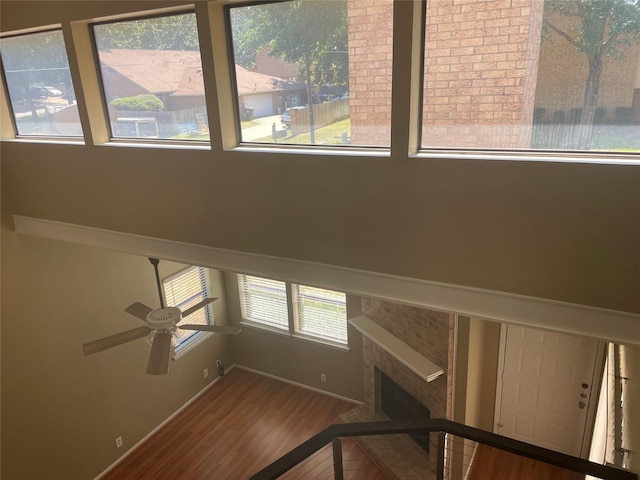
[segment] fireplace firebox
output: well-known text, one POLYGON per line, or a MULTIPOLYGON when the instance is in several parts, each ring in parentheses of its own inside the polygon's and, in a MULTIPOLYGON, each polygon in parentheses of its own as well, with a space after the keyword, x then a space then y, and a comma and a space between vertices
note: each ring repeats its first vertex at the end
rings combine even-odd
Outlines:
MULTIPOLYGON (((381 370, 377 367, 374 367, 376 391, 376 409, 379 413, 383 413, 392 420, 428 420, 430 417, 430 410, 412 395, 381 370)), ((410 434, 410 437, 428 454, 429 452, 429 437, 424 435, 410 434)))

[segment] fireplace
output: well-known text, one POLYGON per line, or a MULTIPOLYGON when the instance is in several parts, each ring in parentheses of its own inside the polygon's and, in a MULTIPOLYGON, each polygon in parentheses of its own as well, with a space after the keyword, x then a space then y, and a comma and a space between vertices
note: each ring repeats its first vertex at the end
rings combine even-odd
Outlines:
MULTIPOLYGON (((376 403, 376 411, 384 414, 392 420, 428 420, 430 417, 430 410, 413 396, 377 367, 374 367, 375 377, 376 403)), ((429 452, 429 437, 424 435, 410 434, 409 436, 428 454, 429 452)))
MULTIPOLYGON (((454 316, 446 313, 412 307, 375 299, 362 299, 362 315, 348 320, 362 334, 363 347, 364 404, 341 416, 342 421, 349 423, 380 421, 388 419, 407 419, 449 418, 451 404, 454 316), (390 404, 397 407, 387 407, 390 398, 390 404), (400 405, 399 411, 394 410, 400 405)), ((430 434, 420 445, 407 434, 387 435, 382 439, 376 436, 357 438, 358 443, 383 469, 389 478, 397 480, 414 477, 418 471, 421 479, 436 479, 437 453, 437 437, 430 434)))

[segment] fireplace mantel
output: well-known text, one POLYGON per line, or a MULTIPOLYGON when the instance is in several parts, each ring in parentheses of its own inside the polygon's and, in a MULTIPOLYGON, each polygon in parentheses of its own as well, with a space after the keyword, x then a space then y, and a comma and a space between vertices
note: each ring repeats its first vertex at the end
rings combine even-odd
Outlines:
POLYGON ((426 381, 430 382, 434 380, 444 373, 443 369, 438 366, 404 342, 363 314, 348 320, 352 325, 365 336, 385 350, 400 362, 426 381))

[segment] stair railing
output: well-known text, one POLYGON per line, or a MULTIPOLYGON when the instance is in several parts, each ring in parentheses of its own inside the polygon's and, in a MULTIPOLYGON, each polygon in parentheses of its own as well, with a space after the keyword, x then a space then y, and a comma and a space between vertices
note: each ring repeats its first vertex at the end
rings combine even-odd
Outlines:
POLYGON ((426 435, 430 433, 439 433, 438 448, 438 465, 436 478, 444 479, 445 435, 449 434, 518 455, 586 475, 608 480, 639 480, 637 475, 626 470, 594 463, 584 459, 568 455, 443 419, 432 419, 423 421, 392 421, 337 424, 328 427, 252 476, 249 480, 275 480, 326 446, 332 443, 333 449, 334 479, 339 480, 343 478, 341 445, 340 438, 347 437, 358 437, 376 435, 405 434, 426 435))

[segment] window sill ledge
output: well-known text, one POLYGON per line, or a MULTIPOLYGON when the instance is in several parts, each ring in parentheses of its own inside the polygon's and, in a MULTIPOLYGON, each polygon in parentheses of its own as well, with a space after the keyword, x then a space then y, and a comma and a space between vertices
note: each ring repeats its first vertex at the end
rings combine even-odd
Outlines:
POLYGON ((307 335, 296 333, 292 333, 269 326, 256 323, 244 320, 240 322, 240 326, 275 334, 284 337, 286 337, 306 342, 331 348, 345 352, 350 350, 349 346, 341 344, 317 337, 311 337, 307 335))

